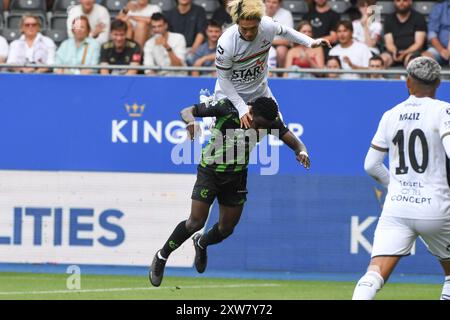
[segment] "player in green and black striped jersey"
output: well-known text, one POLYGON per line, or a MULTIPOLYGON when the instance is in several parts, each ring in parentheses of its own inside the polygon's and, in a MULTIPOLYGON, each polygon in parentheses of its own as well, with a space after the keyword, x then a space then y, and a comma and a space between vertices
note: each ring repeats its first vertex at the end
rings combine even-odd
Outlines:
POLYGON ((231 235, 241 216, 246 198, 247 167, 251 150, 266 134, 276 135, 294 151, 298 161, 306 168, 310 168, 310 162, 305 145, 286 127, 279 117, 278 106, 272 98, 262 97, 250 103, 251 128, 247 129, 240 128, 240 120, 238 111, 228 99, 221 100, 210 106, 202 103, 183 109, 181 113, 182 119, 186 122, 189 136, 193 139, 198 128, 194 117, 216 117, 216 123, 209 142, 202 152, 202 158, 198 168, 197 180, 193 188, 191 212, 189 219, 179 223, 161 250, 156 253, 149 274, 150 282, 155 286, 159 286, 162 280, 165 264, 170 254, 196 232, 204 227, 207 220, 212 203, 217 197, 219 205, 219 221, 204 235, 196 234, 193 238, 196 252, 195 261, 196 270, 200 273, 204 272, 207 262, 206 247, 220 242, 231 235))

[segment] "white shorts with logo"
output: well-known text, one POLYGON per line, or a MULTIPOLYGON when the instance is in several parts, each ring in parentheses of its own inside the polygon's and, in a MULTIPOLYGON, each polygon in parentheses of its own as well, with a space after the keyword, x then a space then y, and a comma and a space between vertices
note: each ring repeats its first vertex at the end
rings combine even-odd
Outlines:
POLYGON ((420 236, 430 252, 440 260, 445 260, 450 259, 450 219, 442 220, 409 219, 389 216, 381 216, 376 227, 372 252, 370 257, 383 256, 402 256, 409 255, 415 240, 420 236))

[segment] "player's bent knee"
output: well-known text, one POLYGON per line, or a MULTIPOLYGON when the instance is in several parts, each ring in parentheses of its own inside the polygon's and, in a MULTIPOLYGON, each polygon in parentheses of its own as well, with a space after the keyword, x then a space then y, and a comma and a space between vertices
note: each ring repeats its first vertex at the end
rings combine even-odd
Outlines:
POLYGON ((190 233, 194 233, 200 230, 204 227, 205 223, 205 221, 201 220, 188 219, 186 223, 186 228, 190 233))
POLYGON ((229 237, 233 232, 234 231, 234 227, 228 227, 220 226, 219 224, 219 231, 221 235, 225 238, 229 237))

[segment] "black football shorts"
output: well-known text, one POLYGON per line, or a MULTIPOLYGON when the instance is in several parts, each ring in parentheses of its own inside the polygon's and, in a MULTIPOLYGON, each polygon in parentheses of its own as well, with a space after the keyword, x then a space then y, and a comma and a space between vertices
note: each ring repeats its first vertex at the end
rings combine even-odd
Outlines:
POLYGON ((217 172, 212 169, 199 166, 198 167, 197 179, 193 189, 191 199, 200 201, 212 204, 216 196, 219 204, 226 206, 238 206, 242 205, 246 202, 247 198, 246 196, 248 192, 246 187, 247 183, 247 169, 239 172, 226 173, 224 172, 217 172))

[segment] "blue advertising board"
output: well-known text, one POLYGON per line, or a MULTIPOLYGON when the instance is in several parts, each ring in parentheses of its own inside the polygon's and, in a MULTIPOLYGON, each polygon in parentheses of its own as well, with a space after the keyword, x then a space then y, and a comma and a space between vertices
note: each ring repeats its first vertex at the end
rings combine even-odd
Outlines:
MULTIPOLYGON (((270 84, 285 121, 307 145, 313 164, 308 172, 297 163, 291 150, 283 145, 279 150, 280 159, 276 175, 260 175, 260 165, 251 165, 248 186, 249 192, 248 201, 241 221, 231 238, 210 249, 210 267, 214 269, 253 270, 273 270, 307 272, 362 272, 369 260, 370 244, 386 191, 366 176, 363 167, 364 158, 381 117, 385 111, 406 99, 408 95, 404 81, 349 81, 272 79, 270 84)), ((0 151, 0 171, 110 172, 119 173, 195 174, 196 163, 173 163, 173 147, 184 143, 183 126, 180 117, 180 109, 198 102, 200 89, 214 90, 214 78, 181 78, 26 75, 1 74, 0 79, 2 90, 0 97, 0 151)), ((400 271, 407 273, 440 273, 438 264, 418 240, 415 256, 400 264, 400 271)), ((450 101, 450 84, 444 82, 438 93, 438 99, 450 101)), ((206 227, 210 227, 219 219, 216 204, 206 227)), ((8 213, 0 212, 0 219, 8 213)))

